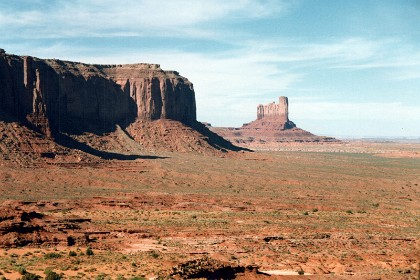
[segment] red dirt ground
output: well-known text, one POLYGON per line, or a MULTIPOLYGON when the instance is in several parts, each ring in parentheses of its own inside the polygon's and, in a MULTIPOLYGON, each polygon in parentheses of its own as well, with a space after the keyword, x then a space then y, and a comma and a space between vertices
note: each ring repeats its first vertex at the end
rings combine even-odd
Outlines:
POLYGON ((84 151, 63 147, 10 122, 0 128, 0 276, 17 280, 23 267, 29 272, 44 276, 47 267, 69 279, 129 279, 135 277, 171 277, 186 278, 192 270, 175 275, 174 269, 187 266, 210 275, 223 267, 240 279, 417 279, 419 271, 419 195, 420 173, 419 144, 347 142, 331 144, 283 145, 276 151, 203 154, 197 151, 183 153, 164 151, 163 147, 141 146, 119 130, 106 135, 83 134, 73 138, 91 148, 84 151), (86 255, 86 247, 92 248, 94 255, 86 255), (54 150, 54 155, 41 153, 54 150), (256 274, 263 271, 274 275, 256 274), (69 256, 71 250, 77 256, 69 256))

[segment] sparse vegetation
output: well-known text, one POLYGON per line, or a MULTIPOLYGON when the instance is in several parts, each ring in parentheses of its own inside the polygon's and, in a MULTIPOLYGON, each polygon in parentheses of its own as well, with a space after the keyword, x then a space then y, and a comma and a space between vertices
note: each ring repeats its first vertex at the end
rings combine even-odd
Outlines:
POLYGON ((89 247, 87 247, 86 251, 86 255, 90 256, 94 255, 94 254, 93 250, 89 247))
POLYGON ((23 267, 19 267, 18 270, 19 274, 23 275, 27 274, 27 272, 26 268, 23 267))
POLYGON ((156 251, 152 251, 150 254, 152 257, 156 259, 159 258, 159 253, 156 251))
POLYGON ((77 256, 77 253, 74 251, 69 251, 69 256, 77 256))
POLYGON ((40 280, 41 278, 42 277, 36 274, 27 272, 28 273, 24 274, 21 278, 18 279, 23 280, 40 280))
POLYGON ((58 253, 52 252, 50 253, 46 253, 44 256, 45 259, 57 259, 62 257, 62 255, 58 253))
MULTIPOLYGON (((51 238, 57 235, 56 245, 40 244, 38 249, 22 247, 0 250, 0 269, 6 279, 16 279, 18 266, 37 274, 48 267, 64 279, 94 279, 100 277, 123 280, 142 279, 142 274, 160 276, 159 271, 169 270, 174 263, 186 262, 218 248, 224 248, 216 255, 232 264, 258 262, 268 255, 280 266, 292 261, 309 273, 320 266, 317 256, 325 262, 349 264, 355 273, 370 275, 377 273, 397 279, 403 277, 405 267, 398 271, 396 258, 404 262, 414 276, 412 247, 417 233, 414 225, 417 218, 413 203, 407 199, 409 192, 414 201, 417 195, 411 187, 400 188, 418 177, 418 160, 381 160, 369 154, 325 153, 256 153, 235 158, 194 156, 174 153, 166 160, 150 160, 105 162, 103 168, 99 165, 94 168, 67 169, 59 166, 46 170, 50 173, 31 170, 43 186, 48 186, 60 202, 55 206, 48 202, 41 208, 31 201, 39 201, 43 188, 22 195, 11 190, 6 193, 31 202, 16 205, 27 212, 33 210, 46 216, 40 224, 56 224, 62 220, 71 220, 70 226, 80 226, 83 230, 66 229, 66 233, 50 231, 51 238), (64 175, 75 185, 60 190, 65 181, 58 184, 51 180, 64 175), (366 265, 371 260, 388 263, 389 270, 366 265), (94 232, 85 243, 79 232, 86 230, 94 232), (70 234, 78 242, 72 247, 66 247, 70 234), (94 256, 82 244, 92 244, 94 256), (307 175, 297 171, 309 167, 311 171, 307 175), (360 178, 351 172, 357 164, 360 178), (79 224, 72 223, 79 218, 87 220, 79 224), (88 188, 87 180, 91 180, 92 186, 104 186, 88 188), (388 175, 377 171, 387 169, 388 175), (233 188, 227 188, 232 180, 233 188), (367 247, 369 257, 364 256, 367 247), (408 168, 400 169, 399 164, 408 168), (232 191, 241 189, 239 194, 232 191)), ((23 171, 16 167, 12 178, 17 189, 28 185, 23 171)), ((0 165, 0 181, 3 172, 13 172, 0 165)))
POLYGON ((95 280, 105 280, 106 274, 102 273, 100 274, 95 277, 95 280))
POLYGON ((51 270, 47 270, 45 274, 46 274, 45 280, 60 280, 63 278, 60 275, 55 272, 51 270))

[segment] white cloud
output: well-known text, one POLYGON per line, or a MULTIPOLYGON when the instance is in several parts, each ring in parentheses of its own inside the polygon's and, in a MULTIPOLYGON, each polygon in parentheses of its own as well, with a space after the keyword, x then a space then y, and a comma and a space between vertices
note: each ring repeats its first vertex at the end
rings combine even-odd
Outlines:
POLYGON ((8 9, 6 5, 0 12, 0 30, 4 28, 10 30, 20 30, 20 33, 8 32, 9 36, 29 38, 53 38, 103 36, 196 36, 215 36, 211 26, 204 25, 210 22, 213 26, 225 22, 241 19, 250 19, 264 17, 287 10, 288 6, 281 1, 241 0, 233 0, 229 1, 221 0, 206 1, 202 0, 189 1, 185 0, 175 0, 157 1, 141 0, 137 1, 131 0, 79 0, 71 1, 59 0, 50 2, 48 8, 41 6, 25 10, 23 3, 21 9, 8 9))

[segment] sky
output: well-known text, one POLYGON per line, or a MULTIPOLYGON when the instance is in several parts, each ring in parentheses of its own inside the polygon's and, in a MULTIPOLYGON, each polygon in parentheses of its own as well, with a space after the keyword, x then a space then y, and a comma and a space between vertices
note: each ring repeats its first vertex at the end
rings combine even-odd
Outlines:
POLYGON ((0 0, 0 47, 13 54, 78 61, 90 63, 118 64, 143 62, 160 64, 163 70, 175 70, 195 84, 198 120, 208 122, 215 126, 238 126, 256 119, 256 105, 277 101, 280 95, 289 97, 289 117, 301 128, 319 135, 358 137, 420 137, 420 0, 193 0, 21 0, 0 0))

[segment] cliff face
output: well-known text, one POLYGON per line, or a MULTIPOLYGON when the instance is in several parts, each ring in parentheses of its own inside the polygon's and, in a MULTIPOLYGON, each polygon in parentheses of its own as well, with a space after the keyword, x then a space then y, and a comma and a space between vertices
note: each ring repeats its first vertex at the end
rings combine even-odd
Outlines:
POLYGON ((279 97, 279 103, 277 104, 274 102, 264 105, 261 104, 257 106, 257 119, 250 123, 244 124, 243 128, 256 128, 261 129, 267 128, 273 130, 283 130, 290 129, 296 127, 294 123, 290 121, 288 116, 289 112, 288 105, 288 98, 283 96, 279 97))
POLYGON ((25 120, 46 134, 50 136, 57 132, 98 130, 103 131, 112 130, 116 124, 124 127, 138 119, 150 120, 163 119, 170 119, 180 121, 187 124, 196 121, 196 115, 195 96, 192 83, 174 71, 163 71, 157 64, 107 65, 94 65, 56 60, 45 60, 29 57, 24 57, 9 55, 2 51, 0 55, 0 111, 4 115, 21 120, 25 120))
POLYGON ((275 102, 269 103, 271 104, 263 105, 261 104, 257 106, 257 119, 270 118, 274 118, 278 119, 279 122, 289 122, 288 113, 288 98, 283 96, 282 96, 280 97, 279 98, 279 104, 275 104, 275 102))
POLYGON ((28 158, 47 157, 52 161, 64 158, 83 158, 87 154, 105 159, 131 159, 139 157, 136 151, 145 149, 216 154, 221 152, 242 150, 211 131, 202 124, 196 121, 196 110, 195 95, 192 83, 174 71, 163 71, 158 64, 96 65, 50 59, 40 59, 27 56, 23 57, 7 54, 0 48, 0 156, 11 158, 15 162, 21 163, 20 159, 24 154, 28 158), (127 157, 126 153, 136 153, 127 157))
POLYGON ((174 71, 162 71, 157 64, 136 64, 132 65, 106 66, 98 66, 107 76, 118 84, 126 94, 134 100, 137 106, 137 117, 144 119, 170 119, 188 123, 196 120, 196 111, 195 98, 193 86, 188 80, 180 76, 178 72, 174 71))

